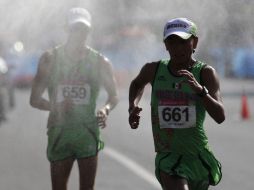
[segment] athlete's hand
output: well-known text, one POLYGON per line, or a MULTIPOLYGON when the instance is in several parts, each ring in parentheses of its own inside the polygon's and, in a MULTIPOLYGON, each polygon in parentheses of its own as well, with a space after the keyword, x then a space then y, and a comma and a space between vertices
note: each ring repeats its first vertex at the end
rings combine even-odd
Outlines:
POLYGON ((134 129, 138 128, 139 125, 140 115, 139 115, 142 110, 142 108, 135 106, 137 107, 133 107, 130 111, 129 109, 129 123, 131 128, 134 129))
POLYGON ((107 112, 106 108, 102 108, 98 110, 97 113, 97 120, 99 127, 103 128, 102 129, 106 127, 106 122, 108 114, 108 110, 107 112))
POLYGON ((186 80, 182 81, 182 83, 186 83, 190 85, 189 86, 193 89, 192 90, 195 92, 199 94, 199 92, 200 94, 202 90, 202 86, 199 83, 195 78, 193 74, 187 70, 179 70, 178 73, 181 77, 182 76, 186 78, 186 80))

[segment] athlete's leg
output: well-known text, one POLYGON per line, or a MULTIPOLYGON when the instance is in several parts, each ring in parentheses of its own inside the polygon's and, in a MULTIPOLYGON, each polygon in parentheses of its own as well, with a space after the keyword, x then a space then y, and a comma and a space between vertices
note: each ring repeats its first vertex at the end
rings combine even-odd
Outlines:
POLYGON ((160 174, 161 182, 164 188, 164 190, 189 190, 188 185, 188 184, 187 180, 178 176, 173 176, 169 175, 164 172, 161 171, 160 174))
POLYGON ((51 162, 51 174, 52 186, 52 190, 67 190, 67 184, 70 174, 73 165, 74 159, 72 158, 64 160, 61 161, 57 161, 51 162))
POLYGON ((92 157, 86 158, 78 159, 78 163, 80 176, 80 190, 93 190, 94 188, 95 179, 97 167, 97 162, 98 158, 97 155, 92 157))

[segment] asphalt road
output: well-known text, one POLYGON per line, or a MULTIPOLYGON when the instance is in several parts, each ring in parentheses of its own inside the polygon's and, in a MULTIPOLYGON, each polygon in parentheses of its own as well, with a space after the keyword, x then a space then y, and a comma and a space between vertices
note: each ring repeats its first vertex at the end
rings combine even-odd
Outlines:
MULTIPOLYGON (((140 105, 144 108, 141 117, 140 129, 135 130, 131 130, 128 125, 127 120, 127 91, 123 89, 120 93, 120 102, 116 108, 110 115, 108 121, 108 127, 102 131, 102 136, 106 144, 105 148, 99 155, 99 162, 96 183, 96 189, 109 190, 153 190, 160 189, 159 185, 154 177, 154 150, 150 123, 149 106, 149 98, 145 96, 140 105)), ((16 92, 17 103, 16 108, 8 113, 8 121, 0 126, 0 190, 41 190, 50 189, 50 181, 49 164, 46 157, 47 136, 46 123, 48 113, 31 108, 28 103, 29 90, 22 90, 16 92)), ((217 125, 208 115, 205 124, 210 145, 217 158, 221 161, 223 168, 223 178, 220 184, 215 187, 211 187, 212 190, 253 190, 254 170, 252 164, 254 160, 253 146, 254 144, 254 96, 251 96, 254 91, 254 85, 253 81, 226 80, 222 82, 222 88, 223 98, 226 110, 226 120, 222 125, 217 125), (251 119, 243 121, 240 116, 241 104, 241 93, 243 89, 249 94, 248 99, 249 110, 251 115, 251 119)), ((77 167, 75 164, 69 183, 69 189, 78 189, 78 176, 77 167)))

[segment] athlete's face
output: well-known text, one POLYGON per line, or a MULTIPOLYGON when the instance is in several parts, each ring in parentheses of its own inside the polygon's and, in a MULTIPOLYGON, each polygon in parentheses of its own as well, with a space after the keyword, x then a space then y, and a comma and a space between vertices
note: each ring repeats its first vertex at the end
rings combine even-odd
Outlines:
POLYGON ((166 48, 168 51, 172 60, 179 62, 184 62, 189 60, 190 59, 194 49, 196 48, 198 40, 198 38, 194 37, 190 37, 189 39, 185 40, 176 35, 171 35, 164 41, 166 48))
POLYGON ((90 28, 84 24, 82 23, 75 23, 77 24, 72 24, 69 28, 69 35, 71 36, 69 36, 72 40, 79 41, 86 41, 87 37, 89 33, 90 28))

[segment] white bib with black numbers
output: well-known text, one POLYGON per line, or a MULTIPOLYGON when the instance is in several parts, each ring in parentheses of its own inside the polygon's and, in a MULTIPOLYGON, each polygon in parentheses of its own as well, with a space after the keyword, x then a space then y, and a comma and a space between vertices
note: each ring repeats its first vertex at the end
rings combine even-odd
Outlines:
POLYGON ((188 128, 195 127, 196 123, 196 109, 194 105, 159 105, 158 110, 160 126, 160 128, 188 128))
POLYGON ((63 99, 71 99, 75 105, 85 105, 89 104, 91 93, 90 85, 88 84, 83 84, 81 85, 58 85, 57 91, 57 95, 56 102, 61 102, 65 100, 63 99))

